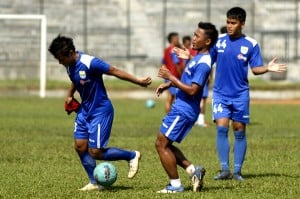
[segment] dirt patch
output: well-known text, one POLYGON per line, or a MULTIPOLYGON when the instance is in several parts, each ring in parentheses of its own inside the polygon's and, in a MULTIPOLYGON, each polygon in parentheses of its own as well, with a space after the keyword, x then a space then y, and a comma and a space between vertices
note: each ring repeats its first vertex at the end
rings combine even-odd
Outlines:
POLYGON ((300 105, 300 99, 295 99, 279 100, 273 100, 257 99, 251 99, 250 103, 253 104, 287 104, 296 105, 300 105))

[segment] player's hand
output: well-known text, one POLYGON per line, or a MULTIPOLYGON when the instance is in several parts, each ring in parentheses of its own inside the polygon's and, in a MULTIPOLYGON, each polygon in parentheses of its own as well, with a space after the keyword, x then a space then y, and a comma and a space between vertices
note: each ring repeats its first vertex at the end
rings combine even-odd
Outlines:
POLYGON ((184 48, 183 49, 176 47, 175 46, 172 50, 179 58, 186 59, 186 60, 190 59, 190 51, 188 49, 184 48))
POLYGON ((149 77, 140 78, 139 81, 139 85, 145 87, 146 87, 152 83, 152 81, 151 77, 147 76, 149 77))
POLYGON ((73 98, 73 97, 68 96, 68 98, 67 96, 65 101, 68 105, 69 104, 72 102, 73 98))
POLYGON ((165 79, 169 79, 172 74, 171 73, 168 68, 164 65, 163 64, 159 70, 158 75, 158 77, 165 79))
POLYGON ((276 63, 277 59, 277 57, 273 58, 268 64, 268 68, 266 69, 270 72, 283 72, 287 70, 287 65, 285 64, 280 64, 276 63))
POLYGON ((168 83, 163 83, 157 87, 159 88, 156 89, 156 93, 158 97, 162 94, 164 90, 168 89, 170 86, 170 82, 166 82, 168 83))
POLYGON ((64 105, 65 110, 69 116, 73 111, 77 113, 80 108, 80 104, 81 106, 80 102, 79 102, 74 98, 72 96, 70 100, 68 96, 67 98, 64 105))

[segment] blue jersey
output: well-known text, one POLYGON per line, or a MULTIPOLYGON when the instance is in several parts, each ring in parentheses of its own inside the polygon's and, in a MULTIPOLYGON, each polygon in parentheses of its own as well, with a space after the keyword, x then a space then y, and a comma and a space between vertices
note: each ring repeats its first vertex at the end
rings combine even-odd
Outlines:
POLYGON ((176 94, 176 98, 174 103, 172 107, 173 108, 179 111, 185 115, 190 119, 193 121, 196 121, 199 113, 200 111, 200 103, 202 96, 203 92, 203 88, 208 79, 211 69, 211 58, 209 54, 197 54, 186 66, 181 78, 181 80, 184 84, 191 85, 193 83, 197 84, 202 87, 201 88, 200 92, 193 96, 187 94, 183 91, 179 89, 178 90, 176 94))
POLYGON ((260 66, 263 66, 263 61, 260 50, 259 46, 255 40, 244 35, 238 38, 230 38, 228 34, 221 34, 215 46, 211 50, 212 59, 216 64, 215 79, 213 93, 213 98, 220 98, 230 100, 234 99, 238 101, 239 100, 249 100, 248 70, 248 64, 252 68, 260 66))
POLYGON ((85 117, 88 117, 97 114, 104 114, 108 112, 113 110, 111 103, 107 95, 106 90, 104 86, 103 77, 102 77, 104 73, 108 72, 110 65, 102 60, 98 58, 79 52, 79 57, 76 62, 76 66, 68 66, 67 70, 69 77, 74 84, 76 89, 79 93, 82 101, 81 104, 82 112, 85 117))

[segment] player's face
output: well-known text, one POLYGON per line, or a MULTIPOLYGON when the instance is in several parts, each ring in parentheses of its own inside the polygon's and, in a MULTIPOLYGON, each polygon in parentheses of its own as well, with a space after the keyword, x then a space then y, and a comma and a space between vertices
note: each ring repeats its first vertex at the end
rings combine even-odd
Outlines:
POLYGON ((239 37, 242 33, 242 29, 244 25, 244 22, 240 22, 238 19, 232 18, 227 18, 226 24, 227 32, 230 36, 235 37, 239 37))
POLYGON ((59 61, 59 64, 61 64, 66 67, 69 66, 75 65, 73 64, 76 62, 76 58, 74 58, 74 52, 70 52, 69 55, 65 55, 59 54, 54 57, 59 61))
POLYGON ((179 41, 179 37, 178 36, 174 36, 172 39, 172 44, 175 46, 179 47, 180 45, 179 41))
POLYGON ((188 49, 191 48, 191 41, 189 40, 185 40, 185 42, 183 44, 184 47, 188 49))
POLYGON ((199 52, 208 50, 208 47, 211 41, 207 36, 205 33, 205 30, 204 30, 200 28, 198 28, 194 33, 194 35, 192 41, 192 49, 195 50, 199 51, 199 52))

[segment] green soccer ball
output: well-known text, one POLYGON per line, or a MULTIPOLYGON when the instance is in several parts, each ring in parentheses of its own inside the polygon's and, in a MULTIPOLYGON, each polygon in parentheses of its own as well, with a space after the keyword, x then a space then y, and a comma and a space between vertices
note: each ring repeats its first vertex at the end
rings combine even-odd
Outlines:
POLYGON ((110 163, 106 162, 105 162, 98 164, 94 170, 93 174, 95 179, 97 182, 99 184, 103 186, 111 186, 117 179, 117 171, 114 165, 110 163))

